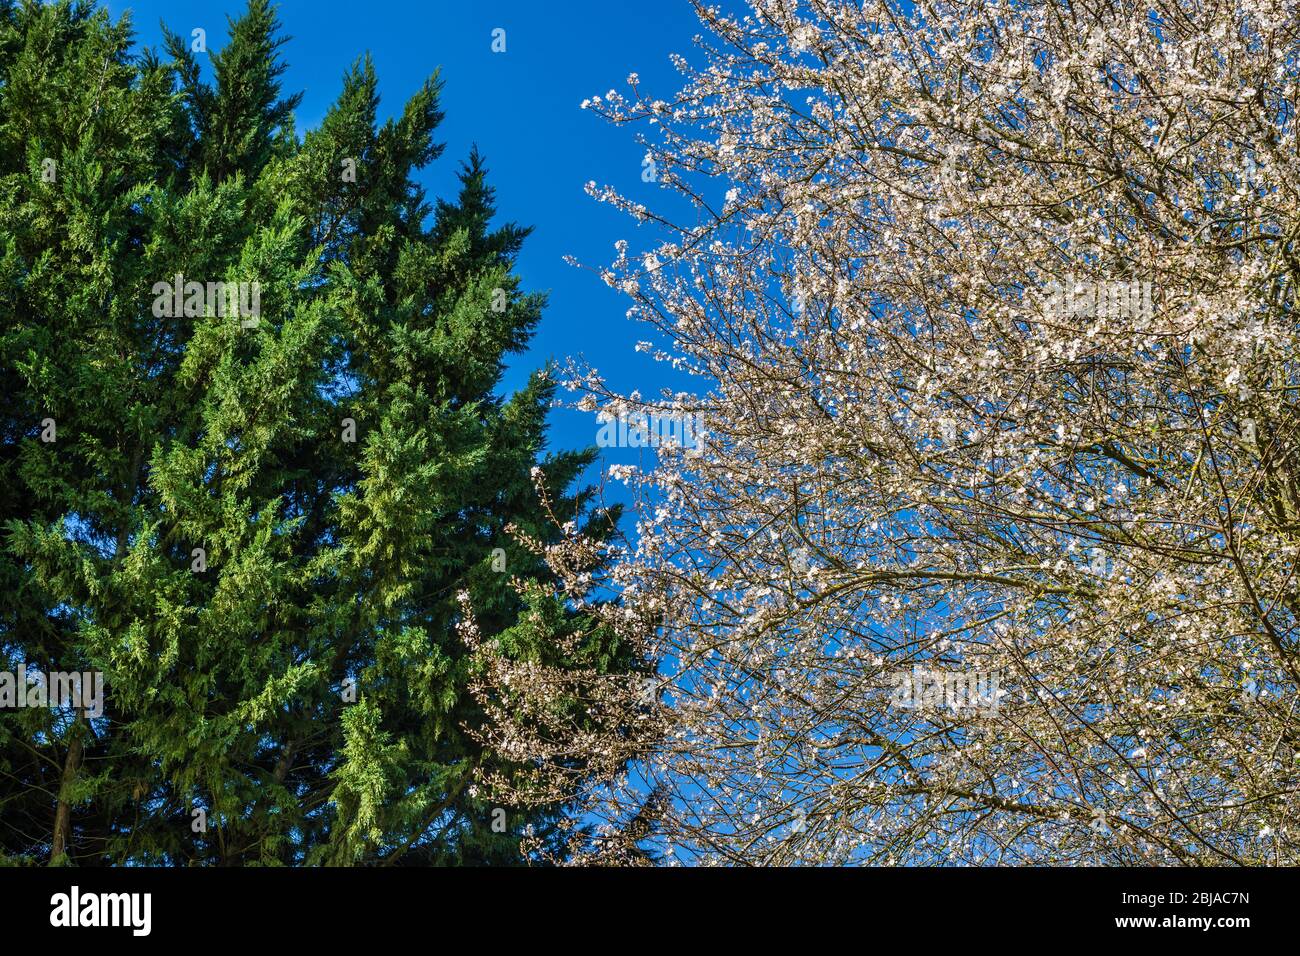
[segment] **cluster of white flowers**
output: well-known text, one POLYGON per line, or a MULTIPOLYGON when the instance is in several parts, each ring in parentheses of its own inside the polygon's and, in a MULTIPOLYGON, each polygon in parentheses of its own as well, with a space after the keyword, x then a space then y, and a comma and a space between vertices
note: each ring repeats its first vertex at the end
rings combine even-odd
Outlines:
MULTIPOLYGON (((1300 346, 1291 237, 1300 226, 1296 112, 1297 8, 1282 0, 1204 4, 1099 0, 1089 25, 1050 2, 958 0, 905 12, 895 0, 816 5, 816 21, 800 20, 791 4, 759 1, 745 18, 703 9, 709 64, 691 69, 671 113, 609 97, 588 104, 617 123, 656 120, 652 159, 694 212, 679 228, 616 191, 589 186, 592 195, 675 233, 640 260, 621 244, 607 280, 633 299, 632 313, 673 345, 658 354, 709 383, 688 401, 711 426, 704 456, 666 457, 641 476, 637 537, 606 582, 622 601, 608 620, 672 676, 643 723, 634 693, 596 695, 607 719, 533 754, 595 752, 612 770, 590 805, 637 840, 652 832, 681 862, 1300 864, 1299 598, 1296 584, 1300 526, 1300 346), (892 674, 917 666, 1001 675, 996 714, 889 707, 892 674), (1147 282, 1160 295, 1113 316, 1044 307, 1045 289, 1147 282), (612 769, 635 756, 636 787, 612 769)), ((589 411, 627 407, 591 369, 571 370, 589 411)), ((501 732, 528 750, 528 733, 505 716, 501 732)))

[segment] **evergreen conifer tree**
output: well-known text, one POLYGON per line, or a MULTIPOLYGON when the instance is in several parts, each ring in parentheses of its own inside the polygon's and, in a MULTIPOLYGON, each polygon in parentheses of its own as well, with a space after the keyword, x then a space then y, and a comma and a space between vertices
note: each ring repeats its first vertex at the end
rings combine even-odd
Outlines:
POLYGON ((468 156, 456 198, 429 203, 414 176, 440 154, 437 75, 391 121, 379 122, 375 70, 367 57, 354 64, 321 126, 300 137, 292 124, 297 97, 281 92, 283 35, 267 0, 251 0, 206 74, 188 39, 168 33, 162 51, 133 52, 130 26, 85 3, 0 3, 0 669, 104 674, 103 707, 0 708, 0 853, 7 862, 94 865, 506 864, 520 861, 520 834, 553 834, 563 809, 496 808, 475 794, 474 775, 522 772, 474 734, 473 662, 456 631, 465 590, 482 631, 517 657, 613 672, 632 666, 613 636, 565 606, 544 564, 506 533, 507 525, 545 541, 557 532, 539 504, 530 472, 540 464, 557 511, 584 517, 587 531, 613 527, 618 513, 591 509, 591 491, 574 485, 595 452, 545 453, 545 417, 555 389, 544 370, 508 399, 497 395, 505 358, 524 349, 541 315, 545 297, 523 291, 512 267, 528 229, 498 224, 483 157, 468 156))

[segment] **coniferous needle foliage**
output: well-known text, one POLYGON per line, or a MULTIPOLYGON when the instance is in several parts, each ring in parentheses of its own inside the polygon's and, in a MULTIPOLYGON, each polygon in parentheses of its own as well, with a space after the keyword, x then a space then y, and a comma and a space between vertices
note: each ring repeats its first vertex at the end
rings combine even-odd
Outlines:
POLYGON ((502 864, 521 861, 521 839, 545 846, 564 815, 563 801, 532 810, 493 803, 474 781, 523 773, 524 765, 482 741, 474 656, 458 632, 467 599, 480 635, 507 658, 593 673, 625 672, 634 662, 612 633, 566 603, 542 559, 520 542, 560 534, 535 492, 532 470, 540 466, 551 510, 601 538, 618 519, 575 484, 595 452, 545 452, 545 418, 555 388, 544 369, 506 399, 498 393, 505 357, 523 350, 540 318, 545 296, 523 291, 512 267, 529 229, 498 224, 484 160, 475 150, 463 164, 457 196, 430 202, 415 176, 438 157, 439 80, 432 76, 392 119, 381 121, 374 66, 364 57, 344 73, 341 93, 316 130, 294 129, 295 96, 282 90, 284 33, 266 0, 252 0, 208 63, 188 37, 169 33, 161 50, 138 50, 129 25, 86 3, 0 3, 0 668, 9 671, 103 673, 103 712, 72 706, 0 708, 0 860, 101 865, 502 864), (213 300, 211 282, 239 292, 239 310, 213 300))

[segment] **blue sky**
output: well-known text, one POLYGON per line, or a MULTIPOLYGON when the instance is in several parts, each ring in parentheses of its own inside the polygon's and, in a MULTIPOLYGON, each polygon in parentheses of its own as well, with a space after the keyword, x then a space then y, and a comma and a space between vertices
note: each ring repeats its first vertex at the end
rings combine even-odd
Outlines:
MULTIPOLYGON (((651 395, 663 384, 663 369, 632 347, 650 331, 624 317, 629 301, 604 285, 594 273, 567 265, 561 258, 570 254, 588 266, 604 266, 614 258, 614 240, 626 237, 634 251, 649 243, 630 218, 585 196, 583 184, 590 180, 612 185, 650 205, 669 199, 657 185, 640 182, 644 151, 631 127, 617 128, 578 106, 583 99, 616 88, 625 92, 628 73, 639 73, 642 90, 667 100, 681 85, 668 57, 673 51, 690 56, 699 25, 687 0, 611 3, 604 0, 465 2, 349 2, 345 0, 284 0, 278 9, 284 32, 292 38, 280 53, 288 66, 283 91, 304 93, 296 118, 299 134, 317 125, 339 92, 344 71, 358 56, 370 51, 379 77, 382 119, 395 114, 426 77, 441 66, 445 118, 437 134, 446 151, 420 178, 432 196, 454 196, 456 170, 475 142, 486 156, 501 218, 535 227, 518 262, 525 289, 549 291, 551 301, 529 354, 513 359, 503 386, 510 391, 547 358, 581 354, 599 368, 615 388, 651 395), (492 53, 492 33, 497 28, 506 30, 506 53, 492 53)), ((129 10, 139 45, 161 46, 160 20, 183 37, 202 27, 211 51, 225 44, 228 16, 237 17, 244 8, 243 0, 106 0, 114 20, 129 10)), ((584 447, 595 443, 595 418, 561 409, 552 414, 551 448, 584 447)), ((635 461, 638 451, 610 451, 609 461, 635 461)))

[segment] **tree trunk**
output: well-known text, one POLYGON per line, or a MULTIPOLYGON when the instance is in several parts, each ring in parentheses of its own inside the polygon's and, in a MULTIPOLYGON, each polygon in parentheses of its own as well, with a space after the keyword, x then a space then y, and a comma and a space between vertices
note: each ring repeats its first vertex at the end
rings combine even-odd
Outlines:
POLYGON ((71 788, 75 782, 83 754, 83 744, 81 734, 81 726, 84 719, 83 714, 79 711, 71 729, 67 755, 65 760, 56 810, 50 860, 50 866, 54 864, 66 851, 71 835, 71 805, 70 800, 71 788))

